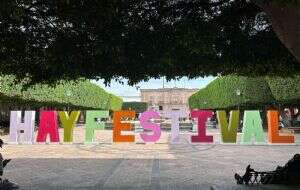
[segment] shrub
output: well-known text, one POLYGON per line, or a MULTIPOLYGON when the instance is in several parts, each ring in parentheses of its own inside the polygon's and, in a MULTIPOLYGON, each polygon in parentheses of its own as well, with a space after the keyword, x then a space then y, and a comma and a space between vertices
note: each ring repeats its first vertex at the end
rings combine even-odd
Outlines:
POLYGON ((125 110, 134 110, 138 113, 140 113, 146 111, 148 107, 148 104, 145 102, 124 102, 122 106, 122 109, 125 110))
POLYGON ((248 77, 232 75, 220 77, 213 81, 204 88, 200 90, 189 98, 189 102, 190 108, 195 109, 195 108, 202 109, 228 109, 238 107, 248 108, 261 107, 265 105, 272 105, 275 101, 270 90, 265 78, 261 77, 248 77), (239 91, 240 95, 236 92, 239 91))
POLYGON ((300 80, 300 76, 298 75, 299 76, 287 77, 266 77, 266 80, 275 99, 278 104, 289 105, 299 105, 300 97, 300 83, 299 85, 300 80))
POLYGON ((113 111, 120 110, 122 107, 123 100, 120 98, 112 94, 110 94, 109 101, 109 105, 108 109, 113 111))
POLYGON ((81 79, 74 81, 60 81, 56 84, 52 86, 45 84, 36 84, 27 88, 23 87, 30 82, 25 79, 17 82, 15 81, 15 77, 11 75, 2 75, 0 78, 0 84, 1 102, 12 107, 27 107, 34 108, 49 107, 53 107, 59 109, 67 107, 74 109, 116 109, 121 108, 122 103, 122 99, 118 97, 108 93, 100 87, 92 83, 87 80, 81 79))

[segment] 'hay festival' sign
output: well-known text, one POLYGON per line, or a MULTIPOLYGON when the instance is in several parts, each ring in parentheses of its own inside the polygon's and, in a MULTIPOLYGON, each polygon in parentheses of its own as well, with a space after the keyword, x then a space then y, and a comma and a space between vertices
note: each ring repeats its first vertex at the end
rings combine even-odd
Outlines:
MULTIPOLYGON (((24 118, 24 122, 22 122, 22 111, 11 111, 10 122, 10 143, 27 143, 31 144, 35 142, 40 143, 45 143, 48 137, 52 143, 62 142, 73 143, 73 130, 80 115, 80 111, 73 111, 70 113, 63 111, 41 111, 39 115, 39 121, 36 139, 34 138, 35 120, 35 111, 25 111, 24 118), (63 137, 59 137, 58 122, 58 118, 63 129, 63 137), (23 131, 23 141, 20 140, 21 131, 23 131)), ((237 132, 240 112, 236 110, 230 112, 229 120, 225 111, 218 111, 216 112, 221 134, 221 143, 252 144, 253 140, 258 144, 263 144, 267 143, 271 144, 278 143, 290 144, 295 143, 295 138, 293 134, 285 134, 279 133, 278 126, 278 111, 274 110, 267 111, 268 134, 266 139, 263 129, 259 110, 249 110, 244 112, 242 136, 240 142, 237 142, 237 132)), ((135 119, 135 111, 126 111, 115 111, 113 114, 113 142, 135 142, 135 135, 124 135, 121 131, 131 131, 132 127, 130 123, 127 119, 135 119)), ((141 114, 139 118, 140 124, 144 131, 139 134, 145 143, 156 142, 160 139, 161 133, 160 123, 154 123, 151 119, 160 119, 160 114, 154 111, 146 111, 141 114)), ((212 116, 214 112, 207 110, 195 110, 190 113, 192 119, 197 120, 198 128, 197 133, 191 136, 191 143, 214 143, 213 136, 206 134, 206 130, 205 123, 208 117, 212 116)), ((103 130, 105 127, 105 123, 96 119, 109 117, 109 111, 100 111, 94 110, 92 111, 86 111, 85 136, 85 143, 89 143, 94 142, 94 130, 103 130)), ((171 142, 178 142, 179 138, 179 118, 183 116, 183 112, 174 110, 166 114, 171 120, 171 142)))

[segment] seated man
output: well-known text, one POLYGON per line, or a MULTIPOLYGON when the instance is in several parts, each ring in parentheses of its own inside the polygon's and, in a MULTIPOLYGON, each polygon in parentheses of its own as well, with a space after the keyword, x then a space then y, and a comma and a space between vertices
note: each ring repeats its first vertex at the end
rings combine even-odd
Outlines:
POLYGON ((251 172, 254 172, 254 169, 250 168, 250 165, 248 165, 246 169, 246 170, 245 174, 241 177, 240 175, 236 173, 235 176, 235 178, 237 182, 237 184, 242 184, 246 183, 244 184, 248 185, 251 178, 251 172))
POLYGON ((268 184, 300 184, 300 154, 295 154, 292 159, 287 162, 284 166, 277 166, 277 167, 274 171, 264 172, 257 172, 249 167, 251 166, 249 165, 247 166, 245 174, 241 177, 240 175, 236 174, 234 176, 238 184, 248 184, 253 174, 255 178, 257 183, 268 184), (256 178, 260 176, 260 180, 256 178))

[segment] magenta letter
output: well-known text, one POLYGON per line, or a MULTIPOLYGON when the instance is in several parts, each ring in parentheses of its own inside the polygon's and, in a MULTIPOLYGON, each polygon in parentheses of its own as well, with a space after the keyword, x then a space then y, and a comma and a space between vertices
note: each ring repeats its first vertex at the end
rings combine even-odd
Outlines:
POLYGON ((207 118, 212 116, 214 112, 205 110, 201 110, 199 111, 192 111, 191 113, 191 117, 194 118, 198 118, 198 135, 196 136, 192 136, 191 138, 191 142, 198 143, 200 142, 207 143, 213 142, 213 136, 206 136, 206 128, 205 124, 207 120, 207 118))
POLYGON ((151 130, 153 131, 153 134, 151 135, 149 135, 144 131, 142 135, 141 133, 140 135, 144 142, 154 142, 158 141, 161 135, 161 131, 160 126, 159 124, 149 122, 150 119, 154 118, 159 119, 160 117, 158 113, 154 111, 146 111, 142 113, 140 117, 140 123, 144 130, 151 130))
POLYGON ((57 121, 57 112, 55 111, 41 111, 40 114, 40 120, 39 125, 37 138, 37 142, 46 142, 47 135, 49 134, 50 138, 50 142, 59 142, 59 137, 57 121))

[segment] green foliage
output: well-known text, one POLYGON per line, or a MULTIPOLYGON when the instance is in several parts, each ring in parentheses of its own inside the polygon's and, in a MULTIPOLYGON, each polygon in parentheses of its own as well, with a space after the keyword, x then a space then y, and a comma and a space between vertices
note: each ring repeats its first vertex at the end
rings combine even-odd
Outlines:
POLYGON ((109 110, 115 111, 117 110, 121 110, 123 101, 122 99, 112 94, 109 94, 109 110))
POLYGON ((208 109, 213 109, 226 108, 228 109, 239 106, 244 107, 251 107, 255 108, 260 107, 267 105, 284 105, 288 106, 299 105, 300 99, 300 87, 299 83, 300 79, 300 75, 296 76, 288 77, 273 76, 265 77, 252 77, 232 76, 220 77, 215 80, 209 84, 206 88, 200 90, 189 98, 189 104, 191 108, 208 109), (242 95, 238 96, 236 94, 236 89, 240 89, 242 95))
POLYGON ((246 77, 233 75, 229 75, 231 76, 220 77, 216 79, 209 84, 205 88, 200 90, 189 98, 189 104, 191 108, 208 109, 227 109, 235 107, 242 107, 246 108, 257 107, 261 107, 264 105, 271 105, 275 101, 272 95, 267 82, 263 77, 246 77))
POLYGON ((103 78, 106 82, 118 77, 125 77, 131 85, 142 80, 164 76, 168 79, 185 76, 191 78, 199 76, 237 74, 248 76, 255 76, 276 74, 283 75, 300 73, 300 65, 282 44, 273 31, 266 15, 251 1, 230 0, 210 1, 206 0, 184 1, 141 0, 131 1, 107 1, 93 0, 85 1, 71 0, 60 1, 26 0, 22 1, 2 1, 0 7, 0 74, 15 74, 18 78, 30 77, 33 82, 50 82, 62 79, 77 79, 82 77, 89 79, 103 78))
POLYGON ((122 106, 122 109, 125 110, 133 110, 139 113, 146 111, 148 107, 148 104, 145 102, 124 102, 122 106))
POLYGON ((295 76, 293 77, 267 77, 266 80, 268 83, 270 87, 270 89, 273 95, 277 102, 277 103, 287 105, 299 105, 300 103, 300 76, 295 76))
POLYGON ((15 77, 11 75, 2 75, 0 78, 0 91, 1 95, 0 99, 1 103, 7 103, 12 106, 24 106, 33 108, 48 107, 62 108, 67 107, 74 109, 78 109, 82 108, 89 109, 114 109, 118 106, 121 107, 119 102, 123 100, 115 96, 108 93, 100 87, 92 83, 87 80, 81 79, 74 81, 59 81, 55 86, 51 86, 46 84, 36 84, 28 88, 24 89, 24 86, 30 81, 27 79, 22 80, 18 82, 15 81, 15 77))
POLYGON ((252 0, 253 2, 261 4, 266 3, 274 2, 279 4, 282 5, 298 5, 300 4, 300 0, 252 0))

